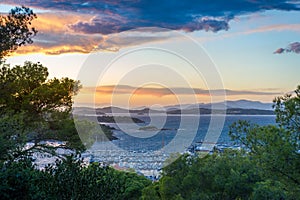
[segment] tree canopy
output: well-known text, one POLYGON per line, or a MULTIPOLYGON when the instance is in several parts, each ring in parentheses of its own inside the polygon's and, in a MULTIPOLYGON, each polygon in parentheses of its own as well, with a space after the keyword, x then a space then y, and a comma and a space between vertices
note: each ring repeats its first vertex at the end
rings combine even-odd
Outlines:
POLYGON ((31 26, 31 22, 36 18, 36 14, 32 10, 28 8, 23 6, 24 7, 17 7, 11 10, 8 15, 0 15, 0 61, 6 56, 10 53, 14 51, 19 47, 27 44, 31 44, 33 42, 32 38, 36 35, 37 31, 34 27, 31 26))
POLYGON ((0 69, 0 94, 2 97, 0 101, 0 111, 3 112, 9 110, 13 111, 14 113, 18 113, 24 111, 36 117, 46 112, 48 113, 59 112, 69 112, 72 107, 72 98, 77 92, 80 86, 79 82, 68 78, 56 79, 57 78, 47 80, 48 74, 49 74, 47 68, 40 63, 25 62, 23 66, 18 66, 11 67, 8 65, 3 65, 0 69))
POLYGON ((102 166, 98 163, 94 163, 86 166, 82 160, 72 156, 68 156, 61 160, 57 160, 55 164, 47 166, 44 170, 37 170, 29 159, 23 159, 16 162, 9 163, 5 165, 5 170, 0 170, 0 199, 82 199, 98 199, 103 200, 110 199, 121 200, 126 199, 130 200, 139 199, 142 193, 142 189, 151 184, 151 181, 142 176, 138 175, 134 173, 118 171, 108 166, 102 166))
MULTIPOLYGON (((23 66, 17 66, 11 67, 5 63, 0 69, 0 97, 0 121, 1 135, 3 140, 8 140, 5 145, 12 143, 11 149, 7 147, 6 149, 14 150, 17 144, 21 148, 27 142, 34 142, 37 146, 40 141, 51 139, 65 141, 68 147, 83 149, 83 145, 80 143, 80 139, 78 135, 72 119, 71 120, 70 112, 72 108, 72 98, 78 91, 80 87, 79 82, 68 78, 55 79, 48 79, 48 69, 39 63, 25 62, 23 66)), ((9 155, 8 152, 1 155, 9 155)), ((15 158, 19 153, 14 155, 15 158)))
POLYGON ((8 55, 19 47, 33 42, 32 38, 36 35, 37 31, 30 23, 37 17, 31 9, 23 6, 12 9, 9 14, 0 16, 0 109, 0 145, 2 150, 0 153, 0 160, 13 159, 28 153, 37 148, 34 148, 24 151, 24 146, 27 142, 31 142, 35 143, 34 147, 45 150, 45 146, 38 143, 43 140, 52 139, 64 141, 67 148, 84 149, 76 130, 74 123, 70 115, 72 107, 72 97, 77 93, 80 88, 79 82, 68 78, 56 79, 58 78, 48 79, 48 69, 40 63, 25 62, 24 65, 11 66, 5 63, 3 58, 8 55))

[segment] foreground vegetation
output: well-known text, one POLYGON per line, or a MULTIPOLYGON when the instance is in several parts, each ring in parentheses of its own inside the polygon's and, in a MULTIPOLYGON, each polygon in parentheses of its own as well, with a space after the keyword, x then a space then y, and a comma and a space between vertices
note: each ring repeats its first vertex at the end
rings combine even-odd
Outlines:
POLYGON ((100 166, 96 163, 92 164, 87 167, 84 166, 81 160, 75 159, 71 156, 57 162, 55 166, 49 166, 44 170, 39 170, 35 169, 30 160, 26 159, 19 160, 18 162, 11 162, 2 167, 0 174, 0 198, 3 199, 121 199, 139 199, 143 188, 151 184, 151 182, 144 177, 133 173, 118 171, 106 166, 100 166))
MULTIPOLYGON (((67 78, 47 80, 48 72, 46 67, 39 63, 26 62, 23 66, 12 67, 5 63, 4 57, 15 50, 19 46, 32 42, 31 38, 38 32, 30 27, 30 22, 36 17, 29 8, 17 8, 12 10, 8 17, 1 15, 0 26, 1 44, 0 59, 1 63, 0 76, 0 199, 167 199, 299 199, 300 193, 300 94, 300 86, 296 89, 295 94, 276 98, 274 104, 277 126, 260 126, 244 121, 238 122, 232 125, 230 133, 233 140, 244 145, 246 150, 236 151, 215 152, 211 155, 197 156, 183 155, 174 162, 163 169, 162 178, 157 182, 152 183, 144 177, 133 173, 118 171, 109 167, 96 163, 86 166, 79 157, 80 153, 75 156, 66 156, 42 170, 37 169, 31 159, 33 153, 39 151, 55 154, 54 147, 44 145, 41 141, 52 139, 66 142, 61 147, 71 149, 78 153, 85 149, 78 135, 71 115, 72 97, 80 88, 79 82, 67 78), (27 141, 35 144, 30 148, 24 148, 27 141)), ((87 138, 91 138, 89 128, 85 128, 87 132, 87 138)), ((82 123, 87 123, 85 127, 90 127, 87 121, 82 123)))
MULTIPOLYGON (((152 183, 144 177, 132 172, 124 172, 96 163, 86 166, 79 157, 67 156, 42 170, 37 170, 32 163, 29 155, 13 159, 7 156, 7 152, 1 151, 0 192, 0 199, 169 199, 298 199, 300 195, 300 164, 299 141, 300 85, 296 91, 296 95, 275 98, 275 111, 277 115, 277 126, 260 126, 243 121, 236 123, 232 125, 230 134, 234 141, 245 144, 246 150, 228 150, 224 152, 215 152, 211 155, 202 156, 198 155, 193 156, 183 155, 174 162, 164 168, 161 179, 157 182, 152 183)), ((10 143, 10 139, 5 138, 1 131, 2 144, 10 143)), ((4 125, 0 124, 2 130, 4 125)))

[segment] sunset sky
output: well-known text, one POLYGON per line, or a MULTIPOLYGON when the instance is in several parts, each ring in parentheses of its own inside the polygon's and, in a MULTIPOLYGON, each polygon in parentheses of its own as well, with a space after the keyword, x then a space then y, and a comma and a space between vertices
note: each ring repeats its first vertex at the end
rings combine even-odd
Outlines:
MULTIPOLYGON (((89 105, 92 96, 95 100, 97 105, 107 105, 112 104, 125 107, 129 103, 131 107, 158 104, 164 105, 180 103, 210 102, 210 92, 219 95, 219 90, 225 89, 227 99, 231 100, 244 99, 257 100, 265 102, 271 102, 273 98, 287 92, 293 91, 300 82, 300 1, 292 0, 287 1, 225 0, 212 1, 206 0, 184 1, 180 0, 168 1, 144 1, 140 0, 124 1, 93 0, 85 1, 75 0, 71 1, 59 0, 54 1, 42 0, 37 1, 25 0, 6 0, 0 4, 0 12, 6 13, 15 6, 24 5, 33 9, 38 17, 32 25, 39 31, 32 44, 22 47, 14 54, 7 58, 7 63, 20 64, 27 60, 35 62, 39 61, 49 69, 50 77, 68 77, 76 79, 85 78, 81 81, 84 85, 79 102, 83 105, 89 105), (179 57, 173 57, 168 53, 149 50, 138 51, 132 55, 125 52, 150 47, 162 47, 168 50, 179 49, 184 49, 190 57, 204 59, 202 65, 208 65, 213 63, 220 76, 222 87, 218 84, 214 84, 212 78, 201 72, 202 77, 197 75, 190 66, 179 57), (126 55, 107 67, 108 62, 125 53, 126 55), (190 37, 198 43, 199 47, 190 44, 186 37, 190 37), (160 30, 152 27, 164 28, 164 32, 160 30), (132 66, 139 67, 133 70, 132 66)), ((201 71, 201 66, 197 66, 201 71)))

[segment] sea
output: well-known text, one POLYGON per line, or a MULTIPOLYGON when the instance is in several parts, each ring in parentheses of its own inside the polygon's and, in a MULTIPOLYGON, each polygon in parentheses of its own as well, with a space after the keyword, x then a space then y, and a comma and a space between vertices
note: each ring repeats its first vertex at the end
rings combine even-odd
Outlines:
MULTIPOLYGON (((116 129, 113 130, 114 136, 119 139, 112 141, 114 146, 123 150, 130 151, 157 151, 163 149, 171 151, 183 151, 192 146, 200 143, 226 145, 234 145, 235 141, 232 141, 228 133, 232 124, 241 120, 256 124, 263 126, 268 125, 275 125, 275 115, 194 115, 165 115, 155 114, 150 116, 136 115, 131 115, 131 117, 139 118, 145 122, 140 124, 132 123, 107 123, 105 124, 116 129), (149 129, 143 129, 143 127, 149 127, 149 129)), ((101 149, 101 145, 107 149, 103 142, 96 143, 92 147, 101 149)))
MULTIPOLYGON (((81 155, 87 163, 96 162, 102 163, 113 167, 120 170, 134 169, 138 173, 142 174, 152 180, 156 180, 160 177, 162 169, 166 164, 165 160, 169 160, 171 155, 186 153, 196 154, 198 152, 205 153, 209 153, 215 148, 242 148, 233 142, 229 135, 230 126, 235 122, 242 120, 263 126, 268 125, 276 125, 274 115, 168 115, 156 114, 146 115, 130 114, 130 117, 141 119, 145 123, 104 123, 113 128, 113 135, 118 139, 110 141, 104 141, 96 140, 92 146, 81 155)), ((55 158, 50 155, 40 154, 34 155, 35 163, 41 170, 49 164, 54 163, 55 158)), ((59 154, 70 154, 70 152, 66 152, 61 148, 59 154)), ((97 115, 88 117, 97 119, 97 115)), ((120 116, 125 115, 121 113, 120 116)))

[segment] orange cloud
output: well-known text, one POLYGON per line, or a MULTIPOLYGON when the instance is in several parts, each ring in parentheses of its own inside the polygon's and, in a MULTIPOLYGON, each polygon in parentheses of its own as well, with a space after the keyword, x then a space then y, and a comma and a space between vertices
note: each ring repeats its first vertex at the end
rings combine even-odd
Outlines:
POLYGON ((68 46, 66 45, 60 45, 48 48, 45 48, 41 46, 36 45, 32 45, 32 46, 23 47, 18 50, 14 55, 26 54, 37 53, 43 53, 47 55, 57 55, 65 53, 89 53, 93 48, 91 45, 90 48, 84 48, 83 46, 73 45, 68 46))
POLYGON ((101 86, 96 88, 96 90, 95 90, 98 95, 106 94, 117 95, 124 94, 128 94, 136 96, 150 96, 161 97, 170 95, 174 95, 174 91, 173 93, 172 90, 167 88, 147 87, 135 87, 124 85, 119 85, 117 86, 111 85, 107 86, 101 86))
MULTIPOLYGON (((43 53, 49 55, 56 55, 66 53, 82 53, 86 54, 95 50, 100 51, 117 51, 122 48, 128 47, 155 41, 156 42, 163 41, 169 39, 171 35, 157 32, 150 34, 151 30, 146 29, 144 30, 123 32, 116 34, 103 35, 99 34, 75 33, 71 26, 71 25, 81 21, 86 21, 93 20, 95 16, 88 14, 84 14, 69 12, 60 12, 50 13, 39 13, 37 19, 33 21, 33 27, 36 27, 39 32, 34 39, 34 43, 30 45, 20 47, 13 55, 39 53, 43 53)), ((272 31, 296 31, 300 32, 300 24, 277 24, 273 25, 260 27, 242 32, 226 34, 220 38, 233 37, 238 35, 272 31)), ((209 38, 204 38, 201 40, 212 40, 217 38, 211 37, 209 38)))
POLYGON ((135 87, 127 85, 103 85, 105 86, 91 87, 84 87, 76 98, 77 98, 77 103, 86 104, 92 104, 93 102, 98 105, 115 105, 128 107, 145 106, 150 106, 155 104, 164 105, 191 103, 211 102, 213 96, 215 97, 219 96, 220 98, 226 91, 226 98, 234 100, 242 98, 247 99, 258 99, 256 98, 266 99, 270 100, 276 95, 282 94, 277 92, 266 90, 268 91, 263 91, 263 89, 259 91, 250 91, 221 89, 219 90, 211 90, 196 88, 173 88, 145 87, 135 87))
POLYGON ((76 102, 80 104, 93 104, 94 101, 98 105, 117 105, 127 107, 146 106, 150 106, 155 104, 164 105, 174 104, 178 104, 178 100, 177 96, 170 92, 167 94, 162 92, 164 88, 137 88, 129 86, 123 85, 117 86, 111 85, 103 86, 94 88, 92 87, 84 87, 76 98, 76 102))
POLYGON ((300 32, 300 24, 274 24, 276 25, 265 26, 250 30, 249 30, 243 33, 245 34, 249 34, 262 32, 277 31, 293 31, 300 32))
POLYGON ((37 30, 41 33, 45 33, 49 32, 54 33, 70 33, 74 32, 68 27, 72 24, 82 20, 87 20, 92 18, 94 16, 75 13, 65 12, 57 12, 53 13, 40 13, 38 14, 38 18, 32 22, 32 26, 37 28, 37 30))
POLYGON ((275 25, 263 26, 259 27, 243 31, 234 33, 226 33, 223 35, 217 35, 199 38, 198 40, 203 42, 212 41, 220 39, 230 38, 242 35, 248 35, 257 33, 261 33, 273 31, 289 31, 300 32, 300 24, 273 24, 275 25))
POLYGON ((13 55, 27 54, 38 53, 42 53, 50 55, 55 55, 65 53, 89 53, 98 47, 99 43, 103 42, 103 38, 100 36, 88 36, 69 34, 59 34, 45 33, 41 33, 36 36, 34 43, 30 45, 20 47, 13 55))
POLYGON ((209 89, 176 87, 172 88, 154 87, 135 87, 127 85, 117 85, 119 86, 111 85, 106 85, 102 86, 95 87, 84 87, 81 92, 88 93, 94 93, 98 95, 136 95, 143 96, 148 95, 158 97, 177 95, 197 95, 208 96, 213 95, 220 96, 224 94, 224 92, 228 95, 232 96, 239 95, 278 95, 278 92, 256 91, 237 90, 219 89, 209 90, 209 89))
POLYGON ((92 18, 92 15, 85 14, 81 14, 69 12, 56 12, 54 13, 39 13, 37 19, 32 22, 32 27, 35 27, 38 31, 33 44, 20 47, 13 55, 27 54, 38 53, 42 53, 50 55, 56 55, 66 53, 90 53, 93 49, 97 48, 99 44, 103 41, 103 37, 100 35, 89 35, 76 33, 71 29, 69 27, 70 25, 82 20, 87 20, 92 18))
POLYGON ((60 12, 50 13, 39 13, 37 18, 32 23, 32 27, 35 27, 38 31, 37 35, 33 38, 34 44, 23 46, 11 55, 31 54, 36 53, 43 53, 49 55, 56 55, 66 53, 89 53, 93 51, 117 51, 121 48, 137 45, 144 43, 164 40, 170 38, 169 34, 161 33, 152 33, 153 29, 141 29, 138 31, 131 31, 108 35, 83 33, 74 31, 71 27, 72 24, 75 24, 80 21, 90 20, 94 19, 94 16, 89 14, 83 14, 68 12, 60 12))

